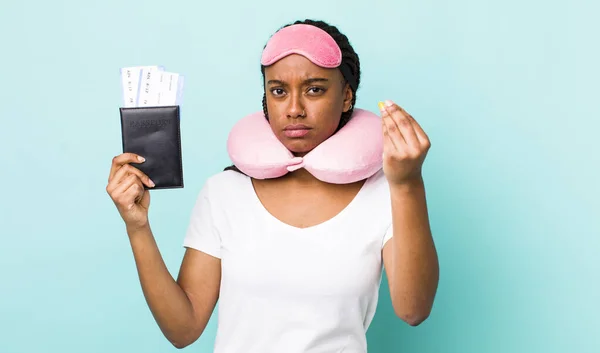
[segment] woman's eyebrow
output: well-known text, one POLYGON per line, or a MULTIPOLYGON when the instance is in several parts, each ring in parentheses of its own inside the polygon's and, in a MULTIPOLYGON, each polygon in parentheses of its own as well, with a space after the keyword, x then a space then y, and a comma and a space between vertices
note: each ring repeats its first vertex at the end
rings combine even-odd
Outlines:
MULTIPOLYGON (((303 81, 303 84, 310 84, 318 82, 329 82, 329 79, 320 77, 315 77, 313 78, 309 78, 303 81)), ((288 84, 282 80, 278 80, 274 79, 275 80, 268 80, 267 84, 272 85, 278 85, 285 86, 288 84)))

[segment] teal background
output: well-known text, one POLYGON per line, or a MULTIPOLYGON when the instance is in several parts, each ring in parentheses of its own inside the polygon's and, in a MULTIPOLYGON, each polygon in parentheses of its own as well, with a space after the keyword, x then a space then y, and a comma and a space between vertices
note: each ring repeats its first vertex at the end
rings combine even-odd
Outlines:
MULTIPOLYGON (((120 152, 120 91, 118 69, 123 66, 157 64, 186 76, 182 121, 186 188, 179 190, 153 192, 150 217, 159 246, 171 273, 176 276, 183 253, 182 242, 192 204, 205 179, 229 164, 224 144, 231 125, 244 114, 261 109, 260 51, 270 35, 284 23, 307 17, 329 21, 348 35, 360 56, 363 72, 358 106, 377 112, 377 100, 393 99, 413 115, 429 134, 433 145, 424 168, 432 225, 440 257, 441 281, 432 317, 419 327, 410 327, 394 317, 384 280, 377 317, 368 333, 371 352, 450 352, 473 353, 540 352, 599 352, 600 191, 598 150, 600 60, 598 2, 588 1, 355 1, 335 2, 215 1, 204 4, 197 1, 70 1, 3 2, 0 6, 1 56, 0 116, 1 166, 0 240, 0 352, 175 352, 161 334, 144 301, 123 224, 105 190, 111 158, 120 152)), ((201 339, 185 350, 210 353, 216 327, 213 319, 201 339)))

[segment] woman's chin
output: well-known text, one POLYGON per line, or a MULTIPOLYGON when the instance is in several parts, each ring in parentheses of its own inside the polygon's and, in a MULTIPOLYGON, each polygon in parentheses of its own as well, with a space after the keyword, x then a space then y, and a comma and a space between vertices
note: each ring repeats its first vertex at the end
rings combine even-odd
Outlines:
POLYGON ((284 146, 293 154, 300 157, 306 154, 316 147, 316 145, 313 141, 303 140, 295 140, 289 141, 289 140, 284 142, 284 146))

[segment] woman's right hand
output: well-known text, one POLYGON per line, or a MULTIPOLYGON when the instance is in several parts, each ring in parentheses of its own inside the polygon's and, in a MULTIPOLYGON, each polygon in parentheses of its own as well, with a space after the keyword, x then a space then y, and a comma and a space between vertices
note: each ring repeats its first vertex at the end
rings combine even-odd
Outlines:
POLYGON ((154 184, 150 178, 138 169, 130 165, 130 163, 144 163, 144 158, 132 153, 124 153, 113 158, 106 190, 115 204, 128 229, 138 229, 147 226, 148 222, 148 210, 150 202, 150 195, 148 190, 144 189, 144 185, 154 188, 154 184))

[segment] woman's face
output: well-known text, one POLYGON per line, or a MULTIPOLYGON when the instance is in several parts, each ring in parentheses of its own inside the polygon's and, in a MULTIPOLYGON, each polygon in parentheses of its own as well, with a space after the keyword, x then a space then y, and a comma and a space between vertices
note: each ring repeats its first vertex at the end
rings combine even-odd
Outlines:
POLYGON ((290 55, 280 60, 271 66, 265 69, 265 81, 266 99, 270 125, 274 133, 286 148, 298 156, 302 156, 320 144, 333 134, 337 128, 341 118, 341 114, 349 109, 352 99, 352 92, 348 85, 344 83, 343 77, 339 69, 325 69, 314 64, 304 57, 299 55, 290 55))

